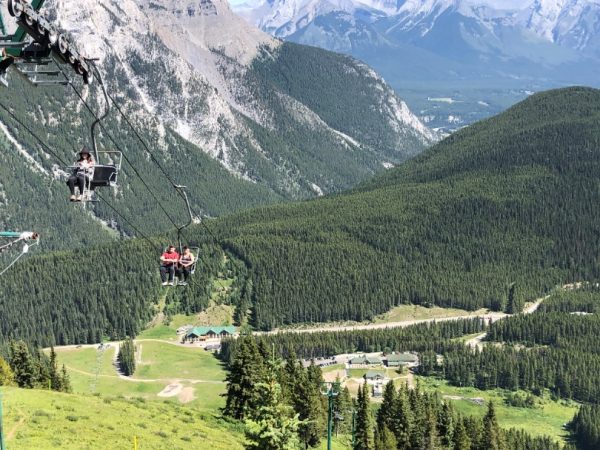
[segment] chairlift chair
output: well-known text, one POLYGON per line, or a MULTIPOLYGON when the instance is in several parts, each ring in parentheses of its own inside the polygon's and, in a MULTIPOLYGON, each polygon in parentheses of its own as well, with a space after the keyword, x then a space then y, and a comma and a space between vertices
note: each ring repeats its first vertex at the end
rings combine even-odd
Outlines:
MULTIPOLYGON (((118 151, 98 151, 96 155, 105 154, 114 155, 111 159, 113 164, 95 164, 92 178, 84 185, 84 192, 80 193, 82 202, 96 202, 95 189, 101 187, 117 187, 118 175, 121 169, 122 161, 122 153, 118 151)), ((77 166, 72 165, 67 167, 67 171, 71 173, 77 170, 77 166)))

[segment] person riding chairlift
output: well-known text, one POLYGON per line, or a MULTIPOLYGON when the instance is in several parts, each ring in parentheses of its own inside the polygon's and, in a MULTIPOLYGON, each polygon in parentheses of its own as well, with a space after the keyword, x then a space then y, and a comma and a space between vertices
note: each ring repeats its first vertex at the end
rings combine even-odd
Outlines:
POLYGON ((178 274, 180 278, 179 285, 187 285, 195 259, 194 255, 190 251, 189 247, 185 246, 187 247, 183 247, 183 253, 179 259, 179 267, 178 274))
POLYGON ((79 154, 80 156, 78 161, 74 165, 74 169, 72 174, 68 179, 67 184, 70 190, 70 201, 82 201, 85 188, 85 186, 89 186, 94 174, 94 169, 95 163, 89 151, 84 147, 79 154), (77 186, 79 190, 79 195, 75 196, 75 186, 77 186))
POLYGON ((176 251, 174 245, 170 245, 165 252, 161 255, 160 259, 162 263, 160 267, 160 272, 163 286, 168 285, 173 286, 175 278, 176 268, 180 258, 180 255, 176 251))

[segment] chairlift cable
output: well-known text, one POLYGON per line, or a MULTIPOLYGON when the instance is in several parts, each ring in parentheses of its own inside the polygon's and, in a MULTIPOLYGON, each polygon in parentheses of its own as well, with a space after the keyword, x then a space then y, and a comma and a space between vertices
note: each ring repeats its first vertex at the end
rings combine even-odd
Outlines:
MULTIPOLYGON (((24 123, 6 106, 0 101, 0 106, 9 116, 29 133, 44 149, 48 153, 60 162, 63 166, 67 166, 67 163, 55 152, 33 131, 24 123)), ((135 231, 153 247, 153 248, 158 246, 154 243, 130 221, 127 219, 113 206, 103 197, 97 193, 98 197, 124 221, 135 231)))
MULTIPOLYGON (((0 276, 4 275, 12 266, 18 262, 20 258, 26 254, 29 250, 30 246, 29 244, 24 244, 23 248, 20 254, 4 269, 0 272, 0 276)), ((38 245, 39 241, 34 242, 36 243, 31 244, 31 246, 36 245, 38 245)), ((23 239, 19 239, 20 242, 23 239)))
MULTIPOLYGON (((159 200, 154 191, 146 182, 132 162, 130 160, 127 155, 113 137, 111 133, 109 133, 102 123, 99 123, 100 127, 113 144, 117 150, 119 150, 125 160, 130 166, 135 174, 140 180, 144 186, 149 192, 157 204, 175 228, 178 228, 178 225, 159 200)), ((83 97, 81 93, 74 85, 71 80, 67 77, 69 84, 93 118, 97 121, 99 118, 83 97)), ((64 75, 67 76, 63 70, 59 65, 59 68, 64 75)))

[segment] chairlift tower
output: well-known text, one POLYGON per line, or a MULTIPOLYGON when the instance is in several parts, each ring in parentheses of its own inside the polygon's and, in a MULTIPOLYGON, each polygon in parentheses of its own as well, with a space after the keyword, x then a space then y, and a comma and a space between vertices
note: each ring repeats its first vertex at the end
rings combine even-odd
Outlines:
POLYGON ((331 450, 332 442, 332 429, 333 407, 333 399, 339 395, 341 386, 339 382, 323 382, 321 388, 321 394, 327 396, 328 400, 328 412, 327 435, 327 450, 331 450))

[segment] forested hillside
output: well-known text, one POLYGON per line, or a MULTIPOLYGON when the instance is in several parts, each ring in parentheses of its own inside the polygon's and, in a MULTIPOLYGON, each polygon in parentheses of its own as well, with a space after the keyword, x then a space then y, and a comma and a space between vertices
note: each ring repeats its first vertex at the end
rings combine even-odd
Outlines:
MULTIPOLYGON (((600 274, 598 254, 600 202, 597 177, 600 167, 600 91, 580 87, 538 94, 500 116, 455 134, 423 155, 354 192, 296 204, 263 207, 206 223, 223 248, 246 266, 236 265, 244 292, 232 299, 237 307, 237 318, 263 330, 287 323, 349 319, 363 320, 403 303, 460 307, 471 309, 486 306, 500 311, 506 308, 510 292, 519 302, 536 297, 558 284, 580 279, 595 280, 600 274)), ((77 315, 66 313, 81 297, 114 305, 112 292, 130 292, 139 313, 135 319, 120 311, 118 320, 135 323, 158 294, 156 260, 158 249, 136 242, 112 247, 97 247, 93 267, 86 265, 81 269, 72 266, 74 260, 85 259, 90 251, 52 255, 27 261, 4 279, 0 300, 16 324, 3 326, 18 338, 27 338, 40 321, 25 312, 37 302, 36 311, 51 311, 52 302, 64 302, 67 320, 77 315), (78 286, 77 270, 94 275, 95 283, 84 293, 74 294, 65 286, 78 286), (120 262, 121 271, 112 269, 115 257, 120 262)), ((203 226, 196 226, 185 237, 190 240, 212 246, 216 244, 203 226)), ((76 306, 83 321, 92 312, 76 306)), ((78 328, 56 328, 75 336, 78 328)), ((208 279, 212 270, 198 271, 208 279)), ((193 297, 196 307, 203 303, 193 297)))
POLYGON ((259 328, 270 328, 291 322, 368 319, 401 303, 431 304, 472 309, 484 306, 503 311, 513 282, 518 300, 532 299, 560 283, 580 279, 592 280, 600 276, 600 262, 598 258, 600 198, 597 175, 600 167, 600 90, 572 88, 537 94, 503 114, 452 135, 428 151, 349 194, 298 204, 255 209, 218 222, 229 249, 250 265, 253 281, 252 322, 259 328))

